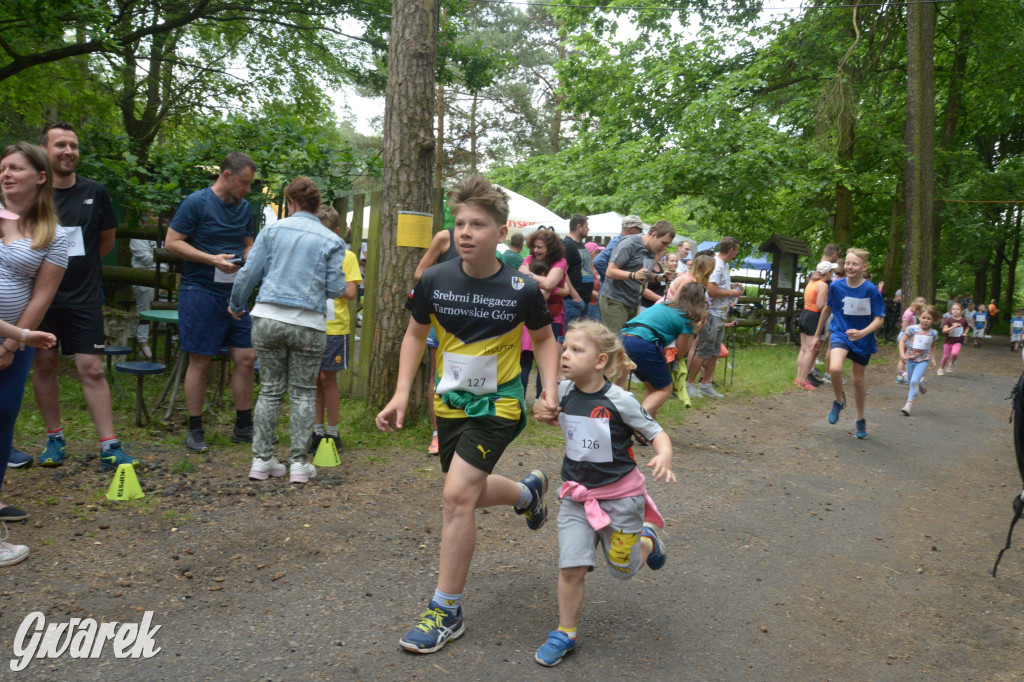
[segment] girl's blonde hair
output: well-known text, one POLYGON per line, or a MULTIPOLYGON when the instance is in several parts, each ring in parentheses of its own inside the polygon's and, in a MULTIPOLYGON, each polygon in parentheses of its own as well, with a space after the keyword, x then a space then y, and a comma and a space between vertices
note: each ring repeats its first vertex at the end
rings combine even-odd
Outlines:
POLYGON ((52 169, 47 152, 42 148, 27 142, 22 141, 6 147, 0 155, 1 160, 15 153, 21 153, 37 173, 45 173, 45 181, 38 189, 35 202, 21 218, 21 226, 32 238, 31 248, 38 251, 45 249, 51 244, 56 235, 57 218, 53 200, 52 169))
POLYGON ((915 310, 920 311, 924 310, 927 305, 928 305, 927 300, 923 297, 917 297, 912 300, 910 307, 915 310))
POLYGON ((585 335, 595 346, 599 353, 607 355, 608 361, 602 374, 612 382, 623 371, 631 371, 637 366, 628 356, 617 336, 601 323, 593 320, 578 320, 569 325, 568 332, 576 331, 585 335))
POLYGON ((715 263, 715 257, 704 255, 698 255, 693 261, 690 271, 695 281, 699 283, 701 286, 706 288, 710 277, 714 271, 715 263))
POLYGON ((933 305, 927 305, 922 309, 921 315, 928 314, 932 320, 932 324, 936 324, 942 321, 942 316, 937 306, 933 305))
POLYGON ((675 308, 682 310, 694 325, 701 323, 706 319, 707 311, 706 293, 704 287, 696 282, 689 282, 680 288, 674 299, 668 301, 667 304, 675 308))

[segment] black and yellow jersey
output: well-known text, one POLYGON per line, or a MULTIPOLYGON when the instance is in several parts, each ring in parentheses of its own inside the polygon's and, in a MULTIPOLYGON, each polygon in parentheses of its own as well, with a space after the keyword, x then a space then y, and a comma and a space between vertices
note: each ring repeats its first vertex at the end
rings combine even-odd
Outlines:
MULTIPOLYGON (((473 278, 463 272, 461 258, 428 267, 414 289, 407 304, 415 322, 432 325, 438 338, 436 392, 434 403, 437 417, 464 418, 466 412, 446 406, 440 398, 441 394, 456 390, 478 395, 498 393, 499 386, 519 378, 522 331, 523 325, 534 331, 553 322, 537 283, 506 264, 495 274, 485 279, 473 278)), ((519 421, 521 412, 518 400, 505 397, 495 401, 496 416, 519 421)))

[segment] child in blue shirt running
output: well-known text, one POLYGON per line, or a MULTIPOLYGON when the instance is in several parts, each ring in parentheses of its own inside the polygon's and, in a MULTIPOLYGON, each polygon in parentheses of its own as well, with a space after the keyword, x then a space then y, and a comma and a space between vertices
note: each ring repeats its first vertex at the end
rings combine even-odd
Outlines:
POLYGON ((837 423, 841 411, 847 405, 842 386, 843 365, 848 356, 852 363, 852 374, 857 412, 856 435, 859 439, 867 438, 865 410, 866 394, 865 371, 871 357, 877 350, 874 333, 884 323, 885 305, 882 296, 875 285, 864 277, 870 252, 852 247, 846 254, 844 266, 847 277, 835 280, 830 284, 826 307, 822 310, 815 336, 819 339, 815 344, 815 353, 821 344, 820 337, 826 320, 831 318, 830 331, 829 373, 831 377, 835 399, 827 417, 830 424, 837 423))
POLYGON ((1010 320, 1011 342, 1011 350, 1015 352, 1021 348, 1022 340, 1022 336, 1024 336, 1024 310, 1017 310, 1015 316, 1010 320))

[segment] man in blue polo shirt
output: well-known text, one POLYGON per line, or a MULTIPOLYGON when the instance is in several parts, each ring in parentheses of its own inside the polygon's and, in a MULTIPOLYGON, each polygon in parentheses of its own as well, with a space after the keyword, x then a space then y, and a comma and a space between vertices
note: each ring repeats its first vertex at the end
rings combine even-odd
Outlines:
POLYGON ((166 250, 186 260, 179 295, 179 319, 181 351, 190 353, 184 386, 189 419, 186 447, 199 453, 208 450, 202 423, 202 414, 211 359, 225 346, 229 347, 234 368, 231 383, 236 412, 236 421, 231 438, 233 442, 252 442, 252 417, 254 352, 251 341, 251 320, 247 312, 237 321, 228 312, 229 298, 235 276, 254 241, 252 208, 244 197, 249 194, 256 170, 254 161, 244 153, 232 152, 221 165, 221 173, 212 186, 193 193, 182 202, 170 223, 165 242, 166 250))

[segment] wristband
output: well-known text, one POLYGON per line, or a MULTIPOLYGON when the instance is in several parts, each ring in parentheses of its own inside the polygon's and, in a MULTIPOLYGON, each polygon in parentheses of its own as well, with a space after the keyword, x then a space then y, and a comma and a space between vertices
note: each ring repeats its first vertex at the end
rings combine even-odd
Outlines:
POLYGON ((21 332, 20 343, 19 351, 24 351, 26 347, 26 343, 30 330, 27 328, 23 328, 21 332))
POLYGON ((629 275, 629 279, 633 282, 635 278, 634 277, 635 273, 632 271, 630 271, 629 275))

